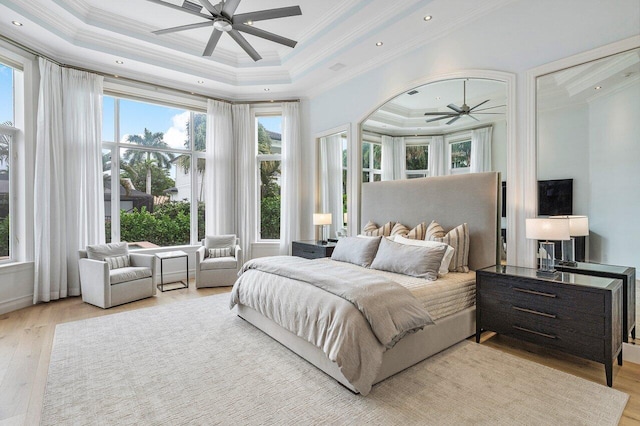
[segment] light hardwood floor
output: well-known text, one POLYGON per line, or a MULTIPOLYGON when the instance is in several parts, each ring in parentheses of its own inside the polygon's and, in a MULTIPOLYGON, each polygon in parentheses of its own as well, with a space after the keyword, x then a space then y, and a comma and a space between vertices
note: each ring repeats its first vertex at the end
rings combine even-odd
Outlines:
MULTIPOLYGON (((0 426, 15 425, 38 425, 39 421, 54 333, 56 324, 165 304, 193 298, 228 292, 231 288, 196 289, 193 281, 188 289, 159 293, 155 297, 105 310, 83 303, 81 298, 73 298, 34 306, 0 316, 0 426)), ((530 345, 490 333, 485 333, 482 344, 600 383, 604 383, 604 369, 602 365, 530 345)), ((614 387, 631 395, 620 424, 626 425, 640 424, 640 365, 626 362, 622 367, 614 366, 614 387)))

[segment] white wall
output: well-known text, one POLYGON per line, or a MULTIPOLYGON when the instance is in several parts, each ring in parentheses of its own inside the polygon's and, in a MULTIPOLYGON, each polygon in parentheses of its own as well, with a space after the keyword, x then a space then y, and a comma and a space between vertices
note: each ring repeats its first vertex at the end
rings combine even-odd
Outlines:
POLYGON ((630 266, 640 269, 640 250, 637 245, 640 240, 640 168, 637 163, 640 158, 640 79, 632 86, 609 96, 598 98, 589 104, 589 165, 591 182, 589 218, 590 222, 590 257, 592 261, 603 263, 630 266))

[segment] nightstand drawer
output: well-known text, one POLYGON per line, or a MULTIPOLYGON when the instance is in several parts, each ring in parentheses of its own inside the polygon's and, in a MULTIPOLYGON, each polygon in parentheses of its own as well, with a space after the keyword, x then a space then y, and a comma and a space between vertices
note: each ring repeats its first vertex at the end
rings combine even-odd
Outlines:
POLYGON ((487 297, 538 310, 546 310, 561 311, 566 309, 587 314, 603 311, 604 297, 602 292, 579 291, 574 288, 567 288, 562 285, 543 282, 515 281, 498 277, 491 280, 488 285, 481 281, 481 291, 487 297))
POLYGON ((330 257, 335 247, 335 244, 326 245, 322 244, 317 244, 305 242, 294 241, 292 244, 292 255, 309 259, 314 259, 319 258, 330 257))

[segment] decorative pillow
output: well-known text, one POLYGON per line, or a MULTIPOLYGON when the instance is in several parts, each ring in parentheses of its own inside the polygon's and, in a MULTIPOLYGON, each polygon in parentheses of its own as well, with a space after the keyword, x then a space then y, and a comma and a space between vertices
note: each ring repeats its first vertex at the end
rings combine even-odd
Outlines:
POLYGON ((359 237, 347 237, 339 239, 333 252, 331 258, 333 260, 351 263, 363 267, 369 267, 375 256, 382 237, 363 238, 359 237))
POLYGON ((399 223, 396 223, 391 231, 390 235, 392 236, 399 235, 409 239, 420 240, 424 240, 425 238, 427 228, 425 222, 418 224, 415 228, 411 229, 404 225, 399 223))
POLYGON ((444 245, 432 247, 415 246, 397 243, 389 239, 383 238, 380 243, 375 257, 370 268, 403 274, 415 277, 422 278, 432 281, 438 279, 438 271, 447 248, 444 245))
POLYGON ((210 250, 211 249, 222 249, 229 248, 232 253, 226 256, 235 256, 235 247, 237 238, 235 234, 228 234, 226 235, 210 236, 206 236, 203 240, 203 246, 208 250, 205 250, 205 257, 222 257, 220 256, 212 256, 210 250))
POLYGON ((378 229, 378 225, 370 221, 364 226, 363 233, 366 236, 390 236, 392 228, 396 224, 393 222, 388 222, 378 229))
POLYGON ((120 256, 124 255, 128 255, 128 247, 127 242, 122 242, 118 243, 113 243, 97 245, 87 245, 86 250, 88 259, 94 260, 103 261, 108 257, 120 256))
POLYGON ((454 272, 469 272, 468 262, 469 252, 469 232, 467 222, 454 228, 445 234, 443 228, 435 221, 430 224, 429 228, 433 227, 434 231, 430 237, 428 228, 427 233, 427 239, 431 241, 443 242, 453 247, 455 251, 449 267, 449 271, 454 272), (433 235, 444 235, 441 237, 437 237, 433 235))
POLYGON ((432 247, 445 246, 446 250, 439 268, 438 273, 439 276, 445 276, 449 271, 449 267, 450 263, 455 251, 454 248, 445 243, 433 241, 429 241, 409 239, 399 235, 394 236, 394 242, 407 245, 427 247, 432 247))
POLYGON ((130 259, 128 255, 117 256, 107 257, 103 260, 108 264, 110 270, 119 269, 127 267, 130 267, 130 259))
POLYGON ((430 240, 435 237, 436 238, 440 238, 444 237, 446 233, 445 232, 443 228, 435 221, 432 221, 427 228, 426 235, 424 239, 426 240, 430 240))
POLYGON ((214 248, 208 249, 209 255, 209 257, 213 258, 226 257, 230 257, 231 255, 231 249, 230 247, 226 247, 224 248, 214 248))

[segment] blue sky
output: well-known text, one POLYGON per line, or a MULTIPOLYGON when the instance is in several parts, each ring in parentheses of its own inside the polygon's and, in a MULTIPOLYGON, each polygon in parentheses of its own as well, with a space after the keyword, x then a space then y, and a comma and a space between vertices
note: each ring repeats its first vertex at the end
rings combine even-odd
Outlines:
POLYGON ((13 76, 12 69, 1 64, 0 65, 0 123, 3 123, 7 121, 13 122, 13 76))

